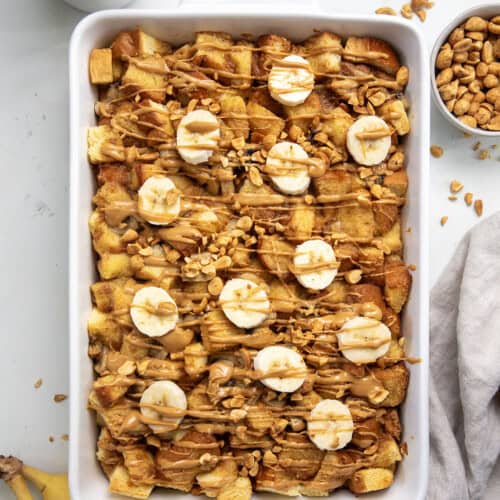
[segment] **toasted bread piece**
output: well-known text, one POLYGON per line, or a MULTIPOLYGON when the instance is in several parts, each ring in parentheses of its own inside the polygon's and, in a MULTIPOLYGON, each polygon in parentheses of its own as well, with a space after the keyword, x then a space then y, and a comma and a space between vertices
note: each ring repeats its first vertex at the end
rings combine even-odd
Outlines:
POLYGON ((246 116, 247 113, 245 101, 242 97, 229 94, 222 96, 220 101, 221 111, 224 121, 233 132, 236 137, 242 137, 247 139, 249 134, 249 122, 246 116))
POLYGON ((231 85, 240 89, 247 89, 251 87, 253 79, 252 76, 252 64, 253 54, 251 50, 252 44, 244 41, 238 41, 233 47, 230 53, 231 60, 235 68, 235 73, 242 76, 239 78, 231 78, 231 85))
POLYGON ((154 488, 154 485, 147 485, 133 482, 127 470, 127 468, 122 465, 115 466, 115 468, 110 477, 109 492, 114 494, 123 495, 131 498, 140 499, 148 499, 154 488))
POLYGON ((367 284, 361 284, 350 285, 347 299, 347 303, 373 303, 383 311, 384 307, 385 307, 383 298, 382 293, 379 287, 375 285, 366 283, 367 284))
POLYGON ((344 232, 353 237, 371 239, 375 233, 375 225, 374 214, 371 207, 368 207, 357 205, 341 207, 335 210, 337 213, 336 220, 332 228, 344 232))
POLYGON ((157 54, 161 55, 172 54, 172 48, 168 43, 154 37, 146 33, 139 28, 137 28, 131 34, 137 48, 138 55, 152 55, 157 54))
POLYGON ((280 279, 273 279, 270 284, 270 290, 268 295, 271 305, 272 310, 276 312, 287 313, 292 313, 297 307, 297 296, 299 292, 299 285, 293 282, 285 284, 280 279))
MULTIPOLYGON (((391 229, 382 235, 382 242, 384 246, 384 252, 386 248, 391 253, 398 253, 402 250, 401 229, 399 220, 394 223, 391 229)), ((382 287, 385 283, 385 279, 383 280, 382 287)))
POLYGON ((96 340, 113 349, 119 349, 122 344, 124 329, 121 325, 117 324, 112 314, 100 312, 97 308, 93 308, 90 315, 87 323, 87 327, 90 340, 96 340))
POLYGON ((114 82, 112 58, 112 51, 109 47, 102 49, 93 49, 90 55, 89 62, 89 73, 91 84, 108 84, 114 82))
POLYGON ((215 497, 219 498, 219 494, 223 489, 224 487, 232 485, 236 480, 238 476, 238 471, 236 463, 234 460, 229 459, 218 463, 215 468, 208 472, 204 472, 196 476, 196 480, 205 495, 209 497, 215 497))
POLYGON ((206 313, 202 320, 201 329, 201 334, 203 345, 209 353, 214 352, 227 350, 234 347, 234 343, 230 342, 225 342, 224 337, 232 337, 236 335, 245 335, 244 330, 238 328, 229 321, 221 310, 215 310, 206 313))
POLYGON ((122 460, 122 455, 116 449, 118 443, 112 438, 111 434, 107 428, 103 427, 100 431, 97 443, 97 449, 96 456, 108 478, 110 477, 114 469, 122 460))
POLYGON ((154 480, 156 473, 155 464, 153 456, 147 449, 145 446, 137 446, 125 447, 122 452, 124 460, 124 464, 128 471, 131 480, 135 482, 148 481, 154 480))
POLYGON ((285 233, 289 240, 300 242, 311 238, 315 220, 315 210, 313 207, 303 204, 294 206, 291 212, 291 216, 285 231, 285 233))
POLYGON ((322 32, 314 35, 307 39, 303 44, 307 51, 306 57, 317 77, 321 77, 325 74, 338 73, 340 69, 340 62, 341 60, 340 53, 342 49, 342 40, 340 36, 330 32, 322 32))
POLYGON ((258 239, 259 257, 260 260, 264 266, 276 275, 283 279, 291 276, 289 268, 292 263, 295 247, 286 241, 275 235, 270 236, 263 236, 258 239))
POLYGON ((405 365, 402 362, 386 368, 373 367, 373 375, 382 383, 389 394, 381 404, 381 406, 388 407, 394 407, 401 404, 405 397, 409 379, 409 373, 405 365))
POLYGON ((383 417, 383 425, 386 432, 399 442, 401 439, 401 424, 399 416, 397 409, 388 409, 383 417))
POLYGON ((286 439, 287 445, 284 446, 278 457, 278 465, 284 469, 289 474, 299 480, 304 481, 313 478, 317 473, 321 465, 325 452, 317 448, 312 444, 307 435, 295 433, 288 433, 286 439))
POLYGON ((130 256, 126 253, 103 253, 97 264, 100 277, 105 280, 123 277, 130 277, 134 275, 134 271, 131 265, 131 261, 130 256))
POLYGON ((172 442, 167 442, 166 446, 162 446, 156 454, 156 465, 158 470, 162 475, 170 487, 178 490, 187 492, 191 489, 194 483, 196 476, 204 470, 206 471, 215 468, 215 463, 211 468, 208 464, 202 467, 201 462, 199 466, 183 467, 175 467, 175 464, 184 460, 196 460, 206 453, 216 456, 220 456, 220 450, 218 446, 214 446, 217 442, 214 437, 206 433, 202 433, 194 431, 189 431, 172 442))
POLYGON ((382 468, 367 468, 355 472, 351 478, 347 482, 347 486, 353 493, 358 494, 369 493, 369 492, 382 490, 388 488, 392 483, 394 479, 394 475, 392 471, 382 468))
POLYGON ((408 298, 411 286, 411 276, 405 265, 399 260, 387 262, 385 266, 385 285, 384 292, 385 298, 389 306, 393 309, 395 313, 400 313, 408 298))
POLYGON ((393 437, 387 434, 383 434, 379 438, 378 448, 375 454, 374 458, 374 462, 372 464, 373 467, 380 467, 385 468, 390 467, 402 460, 402 456, 400 451, 399 446, 393 437))
POLYGON ((375 235, 381 235, 389 231, 393 226, 397 220, 399 216, 399 210, 397 205, 392 204, 380 203, 376 203, 376 202, 372 204, 373 215, 375 224, 375 235))
POLYGON ((124 59, 128 57, 134 57, 138 55, 138 48, 135 40, 131 32, 120 32, 117 36, 112 43, 111 47, 114 60, 115 59, 120 60, 124 59))
POLYGON ((335 107, 330 113, 331 116, 323 122, 322 131, 326 133, 337 147, 341 148, 345 148, 346 144, 347 132, 349 128, 355 121, 353 117, 341 107, 335 107))
POLYGON ((122 139, 118 133, 110 125, 103 125, 95 127, 90 127, 87 132, 88 154, 90 163, 94 164, 105 163, 124 160, 125 156, 122 139))
POLYGON ((130 93, 140 92, 144 97, 148 97, 154 101, 161 102, 165 101, 167 82, 165 75, 167 68, 165 62, 160 55, 153 55, 141 56, 130 58, 128 66, 122 78, 122 83, 130 93))
POLYGON ((342 303, 347 301, 348 293, 348 287, 344 281, 336 280, 324 291, 324 298, 321 300, 327 304, 335 304, 342 303))
POLYGON ((239 477, 230 483, 225 485, 217 496, 217 500, 251 500, 252 494, 252 483, 248 477, 239 477))
POLYGON ((254 65, 254 73, 257 78, 267 75, 273 64, 273 59, 282 59, 292 51, 292 43, 284 37, 274 34, 267 34, 259 37, 257 41, 257 46, 261 48, 262 52, 257 57, 257 61, 254 65))
POLYGON ((319 116, 321 109, 320 99, 317 93, 312 92, 303 103, 295 106, 283 106, 284 111, 287 118, 287 123, 288 127, 295 125, 301 128, 304 133, 308 134, 310 128, 314 117, 319 116))
POLYGON ((343 59, 354 62, 363 62, 380 69, 390 75, 395 75, 401 66, 397 55, 391 45, 381 39, 369 37, 349 37, 346 42, 345 47, 346 52, 343 59), (374 57, 366 58, 366 53, 372 53, 374 57))
POLYGON ((134 380, 124 376, 116 374, 109 374, 111 375, 106 375, 95 380, 93 384, 93 388, 97 398, 103 407, 110 407, 126 393, 129 387, 135 383, 134 380))
POLYGON ((124 165, 110 163, 110 164, 104 163, 106 164, 100 164, 98 167, 97 181, 100 186, 108 182, 112 182, 120 184, 124 186, 130 185, 131 179, 130 172, 128 168, 124 165))
POLYGON ((296 479, 285 471, 280 468, 262 466, 264 467, 260 467, 259 472, 256 478, 255 487, 255 491, 264 491, 292 497, 301 495, 301 482, 296 479))
MULTIPOLYGON (((233 46, 233 41, 230 34, 222 32, 203 31, 196 34, 195 46, 197 47, 196 53, 193 59, 194 64, 204 67, 208 67, 217 70, 225 71, 231 73, 235 73, 236 68, 229 49, 233 46)), ((221 80, 230 83, 232 80, 226 80, 222 74, 221 80)))
POLYGON ((247 111, 249 118, 249 122, 252 132, 256 132, 263 138, 269 135, 277 138, 283 130, 285 125, 284 120, 265 108, 253 101, 249 101, 247 105, 247 111))
POLYGON ((336 169, 328 169, 324 175, 313 179, 313 185, 318 195, 331 195, 329 194, 340 195, 352 192, 353 186, 353 175, 344 169, 334 168, 336 169))
POLYGON ((169 360, 165 360, 154 358, 144 358, 137 362, 137 373, 141 376, 145 378, 176 381, 181 379, 184 375, 183 364, 182 362, 169 360))
POLYGON ((91 290, 92 298, 98 309, 103 312, 110 312, 117 310, 125 309, 130 306, 133 296, 132 294, 125 291, 125 287, 134 289, 134 280, 116 279, 117 280, 103 281, 98 281, 91 286, 91 290))
POLYGON ((401 197, 405 196, 408 186, 408 178, 407 173, 405 169, 400 169, 393 173, 384 177, 384 186, 390 189, 396 196, 401 197))

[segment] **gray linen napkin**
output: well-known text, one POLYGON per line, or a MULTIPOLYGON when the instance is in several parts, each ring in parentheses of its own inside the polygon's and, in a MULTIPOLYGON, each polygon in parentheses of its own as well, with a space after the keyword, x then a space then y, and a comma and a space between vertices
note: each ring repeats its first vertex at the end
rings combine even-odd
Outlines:
MULTIPOLYGON (((479 500, 483 498, 491 473, 500 453, 500 304, 500 212, 476 225, 463 239, 450 262, 431 292, 430 303, 430 406, 431 452, 428 500, 479 500)), ((496 495, 489 498, 500 498, 499 490, 496 495)))

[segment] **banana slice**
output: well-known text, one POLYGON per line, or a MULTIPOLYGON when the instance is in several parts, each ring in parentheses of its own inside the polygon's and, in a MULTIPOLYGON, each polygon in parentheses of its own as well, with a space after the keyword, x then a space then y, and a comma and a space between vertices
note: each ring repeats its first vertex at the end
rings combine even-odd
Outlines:
POLYGON ((177 148, 180 155, 187 163, 194 164, 199 164, 208 161, 217 147, 218 142, 220 138, 220 128, 216 116, 207 110, 196 110, 186 114, 179 123, 177 130, 177 148))
POLYGON ((362 116, 352 124, 347 133, 347 148, 357 163, 368 166, 380 164, 386 157, 391 146, 391 131, 388 125, 382 118, 375 116, 362 116))
POLYGON ((146 287, 141 289, 135 294, 130 307, 130 314, 134 324, 140 332, 150 337, 156 337, 164 335, 175 328, 178 318, 178 312, 176 304, 170 295, 164 289, 157 287, 146 287))
POLYGON ((153 382, 143 393, 140 402, 141 406, 140 410, 143 416, 149 419, 156 420, 165 421, 167 425, 152 423, 148 424, 155 434, 174 430, 184 417, 170 417, 160 413, 154 409, 144 405, 154 405, 175 408, 182 410, 187 410, 187 399, 183 390, 178 385, 171 381, 165 380, 153 382))
POLYGON ((339 400, 325 399, 316 404, 311 411, 307 426, 307 431, 310 439, 319 449, 323 450, 334 451, 345 447, 351 441, 353 433, 354 427, 352 416, 348 407, 339 400))
POLYGON ((241 328, 247 329, 256 327, 266 319, 270 311, 270 304, 267 293, 263 288, 252 281, 247 279, 236 278, 226 282, 219 296, 219 300, 223 311, 226 316, 232 323, 241 328))
POLYGON ((255 357, 253 362, 255 370, 260 372, 265 375, 268 374, 276 373, 276 376, 261 379, 261 382, 268 387, 276 391, 290 393, 299 389, 305 381, 307 368, 305 363, 301 355, 295 351, 289 348, 281 346, 269 346, 259 351, 255 357))
POLYGON ((308 61, 302 57, 297 55, 290 55, 275 63, 269 73, 268 84, 269 92, 273 99, 287 106, 295 106, 304 102, 310 94, 314 87, 314 74, 308 61))
POLYGON ((266 171, 270 176, 275 186, 282 192, 286 194, 295 195, 302 194, 308 189, 310 182, 310 177, 308 171, 309 156, 305 150, 299 145, 292 142, 285 141, 276 144, 269 150, 266 162, 266 171))
POLYGON ((390 347, 391 333, 389 329, 384 323, 372 318, 358 316, 347 321, 336 335, 337 337, 339 349, 348 360, 356 364, 364 364, 374 362, 379 358, 387 353, 390 347))
POLYGON ((155 225, 168 225, 178 217, 181 208, 180 195, 174 183, 168 177, 162 176, 154 176, 148 178, 141 187, 138 192, 138 213, 149 223, 155 225))
POLYGON ((317 290, 322 290, 328 287, 333 281, 337 274, 336 259, 334 251, 331 245, 324 241, 319 239, 313 239, 304 242, 296 247, 295 254, 293 261, 294 266, 293 271, 300 284, 306 288, 317 290))

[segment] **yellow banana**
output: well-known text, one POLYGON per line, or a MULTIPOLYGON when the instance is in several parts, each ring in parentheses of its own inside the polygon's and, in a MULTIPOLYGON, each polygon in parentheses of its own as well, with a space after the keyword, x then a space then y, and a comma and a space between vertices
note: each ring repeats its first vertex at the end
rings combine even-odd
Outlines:
POLYGON ((26 479, 33 483, 41 493, 43 500, 70 500, 68 479, 66 474, 51 474, 30 466, 24 464, 15 457, 8 457, 0 456, 0 479, 4 479, 16 496, 17 500, 34 500, 24 479, 26 479))
POLYGON ((34 500, 22 474, 22 462, 15 457, 11 457, 0 456, 0 479, 3 479, 12 490, 18 500, 34 500))
POLYGON ((36 486, 42 494, 43 500, 70 500, 68 479, 66 474, 51 474, 23 464, 22 469, 22 475, 36 486))

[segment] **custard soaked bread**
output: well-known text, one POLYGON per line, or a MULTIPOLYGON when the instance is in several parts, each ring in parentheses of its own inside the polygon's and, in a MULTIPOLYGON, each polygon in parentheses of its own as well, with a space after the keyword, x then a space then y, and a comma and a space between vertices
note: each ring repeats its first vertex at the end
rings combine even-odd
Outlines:
POLYGON ((89 352, 97 375, 88 401, 100 428, 96 455, 110 481, 110 491, 133 498, 148 498, 154 488, 167 488, 226 500, 249 499, 253 491, 268 491, 288 495, 325 496, 340 487, 360 494, 390 487, 403 449, 398 409, 405 397, 408 381, 400 314, 410 292, 411 278, 402 256, 400 211, 408 188, 402 137, 410 131, 404 94, 409 74, 390 45, 375 38, 342 38, 333 33, 318 33, 298 44, 276 34, 263 35, 253 42, 217 32, 197 32, 192 42, 176 48, 138 29, 119 33, 109 48, 94 49, 90 57, 90 79, 98 85, 97 124, 88 131, 88 152, 97 183, 90 226, 100 279, 90 288, 94 306, 88 322, 89 352))

